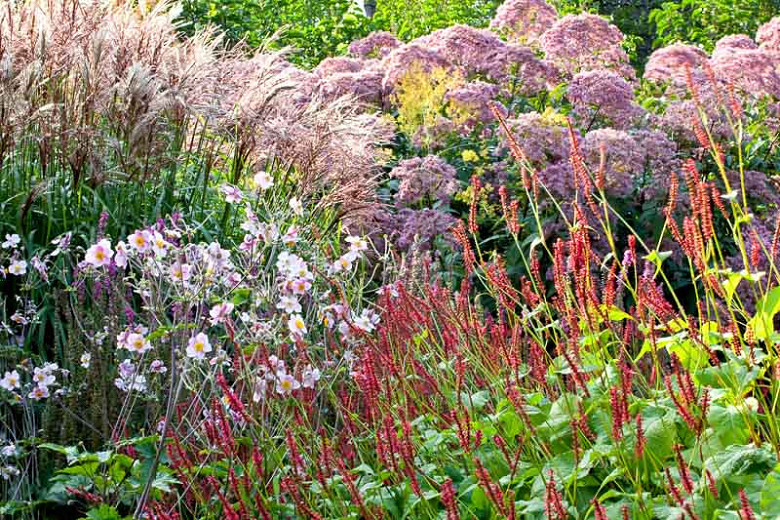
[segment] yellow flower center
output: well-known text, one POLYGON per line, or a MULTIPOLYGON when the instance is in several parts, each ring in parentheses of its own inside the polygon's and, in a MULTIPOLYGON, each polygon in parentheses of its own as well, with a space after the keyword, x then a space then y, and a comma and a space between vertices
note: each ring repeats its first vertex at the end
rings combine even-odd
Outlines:
POLYGON ((105 254, 103 250, 102 249, 98 249, 95 254, 96 259, 99 261, 101 261, 105 259, 105 254))
POLYGON ((193 345, 193 349, 197 352, 199 353, 203 352, 204 348, 204 344, 201 342, 197 342, 193 345))

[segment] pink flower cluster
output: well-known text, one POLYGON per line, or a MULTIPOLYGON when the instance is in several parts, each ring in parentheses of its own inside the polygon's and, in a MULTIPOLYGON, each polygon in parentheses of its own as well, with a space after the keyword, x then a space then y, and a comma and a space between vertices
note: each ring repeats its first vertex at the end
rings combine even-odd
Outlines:
POLYGON ((510 41, 517 43, 533 46, 538 44, 539 37, 553 25, 558 17, 556 10, 543 0, 506 0, 497 10, 495 15, 490 24, 491 29, 506 37, 510 41))
POLYGON ((390 176, 400 181, 395 198, 398 205, 412 205, 428 197, 441 202, 448 202, 450 197, 456 192, 459 187, 456 176, 456 170, 443 159, 435 155, 430 155, 425 157, 419 157, 403 160, 390 172, 390 176))
POLYGON ((645 111, 635 103, 632 85, 617 73, 604 69, 600 69, 577 73, 568 85, 567 97, 572 104, 575 117, 588 128, 598 118, 606 119, 614 128, 625 128, 631 126, 645 111))
POLYGON ((567 15, 559 20, 541 36, 541 43, 547 59, 554 63, 563 72, 569 76, 581 71, 603 68, 611 69, 629 80, 633 80, 635 76, 634 69, 628 64, 628 56, 621 46, 624 38, 619 29, 601 17, 586 13, 576 15, 567 15))
POLYGON ((395 37, 392 33, 385 31, 376 31, 361 39, 352 42, 349 46, 349 53, 353 56, 361 58, 381 58, 387 55, 394 49, 402 45, 399 39, 395 37))

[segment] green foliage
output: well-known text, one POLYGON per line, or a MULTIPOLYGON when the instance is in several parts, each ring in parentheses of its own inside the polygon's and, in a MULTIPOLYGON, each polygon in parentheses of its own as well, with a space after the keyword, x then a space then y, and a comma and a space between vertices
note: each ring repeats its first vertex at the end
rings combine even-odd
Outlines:
POLYGON ((403 40, 409 40, 429 33, 435 30, 458 24, 464 24, 476 27, 486 27, 503 0, 378 0, 376 13, 372 21, 376 27, 391 31, 403 40))
POLYGON ((252 47, 257 47, 277 33, 278 37, 271 44, 277 47, 290 46, 298 50, 291 60, 302 66, 312 67, 326 57, 344 53, 349 42, 370 33, 372 25, 353 0, 227 0, 216 2, 208 0, 184 0, 181 16, 185 31, 191 33, 212 24, 225 33, 228 42, 233 43, 243 40, 252 47))
POLYGON ((780 4, 777 0, 678 0, 669 2, 665 2, 650 13, 650 21, 657 26, 655 46, 660 47, 678 41, 698 44, 708 51, 712 50, 718 39, 731 34, 746 34, 753 36, 757 28, 779 12, 780 4))

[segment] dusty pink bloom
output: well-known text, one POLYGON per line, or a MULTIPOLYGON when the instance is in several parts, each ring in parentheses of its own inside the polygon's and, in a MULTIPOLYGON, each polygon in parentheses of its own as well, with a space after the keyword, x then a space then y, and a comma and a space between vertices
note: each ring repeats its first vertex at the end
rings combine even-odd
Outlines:
POLYGON ((384 73, 377 67, 368 67, 360 71, 354 72, 335 73, 329 76, 320 83, 320 94, 326 99, 333 99, 341 96, 348 95, 354 96, 359 101, 368 105, 381 105, 383 98, 383 83, 384 73))
POLYGON ((561 200, 573 200, 575 195, 574 175, 569 162, 564 161, 552 164, 538 170, 538 179, 542 186, 547 189, 554 198, 561 200))
POLYGON ((603 68, 612 69, 631 81, 636 77, 634 71, 628 62, 628 56, 621 46, 624 38, 619 29, 600 16, 585 13, 577 15, 568 15, 560 19, 547 31, 541 37, 541 43, 547 59, 554 63, 562 71, 570 75, 580 71, 603 68))
POLYGON ((717 41, 714 49, 712 53, 712 59, 722 55, 728 54, 737 49, 746 50, 759 48, 758 46, 749 36, 742 34, 732 34, 724 37, 717 41))
POLYGON ((396 246, 402 250, 408 250, 416 245, 423 250, 429 249, 436 237, 446 234, 458 220, 446 213, 432 209, 413 210, 405 208, 398 213, 394 220, 395 226, 396 246))
MULTIPOLYGON (((663 113, 657 120, 657 127, 664 130, 677 142, 683 142, 698 148, 698 140, 694 132, 692 122, 695 118, 699 118, 699 109, 693 99, 675 99, 666 106, 663 113)), ((711 133, 716 140, 728 139, 731 135, 731 131, 727 122, 717 107, 717 101, 711 89, 700 91, 701 107, 707 115, 711 133)))
POLYGON ((672 172, 678 171, 680 167, 680 161, 677 151, 677 144, 673 141, 662 131, 644 129, 631 133, 633 137, 643 151, 644 155, 644 172, 637 180, 638 187, 644 200, 655 199, 663 199, 667 197, 672 172))
POLYGON ((591 173, 595 176, 600 166, 602 149, 604 153, 605 165, 606 191, 608 195, 617 198, 639 196, 643 200, 662 198, 666 196, 670 176, 673 171, 679 168, 675 144, 665 136, 663 132, 647 130, 631 132, 607 128, 592 131, 586 134, 582 141, 581 149, 591 173))
POLYGON ((491 29, 506 37, 510 41, 527 45, 533 45, 538 44, 539 37, 554 24, 558 17, 556 10, 543 0, 506 0, 497 10, 495 15, 490 24, 491 29))
POLYGON ((755 39, 762 49, 772 53, 780 53, 780 16, 773 18, 769 21, 758 28, 755 39))
MULTIPOLYGON (((328 77, 340 73, 353 73, 361 71, 370 64, 369 61, 354 58, 344 57, 328 57, 321 62, 312 70, 318 77, 328 77)), ((372 63, 376 60, 370 60, 372 63)))
POLYGON ((583 139, 581 149, 587 164, 592 174, 595 175, 600 165, 602 149, 605 154, 606 191, 610 195, 616 197, 630 197, 635 189, 635 179, 645 170, 645 154, 638 142, 627 132, 608 128, 589 131, 583 139))
POLYGON ((385 31, 376 31, 361 39, 353 41, 349 46, 349 53, 353 56, 361 58, 381 58, 387 55, 394 49, 402 45, 399 39, 389 32, 385 31))
POLYGON ((472 81, 450 91, 445 95, 445 99, 448 103, 448 112, 463 128, 466 132, 470 132, 479 124, 494 122, 495 118, 490 108, 490 103, 495 103, 506 117, 506 110, 500 103, 494 102, 500 91, 499 86, 479 81, 472 81))
POLYGON ((439 149, 447 145, 449 138, 453 136, 458 129, 458 125, 448 118, 438 115, 432 123, 419 126, 415 132, 411 137, 412 143, 415 147, 428 150, 432 150, 439 149))
POLYGON ((498 76, 494 79, 511 91, 523 95, 532 96, 556 86, 561 80, 560 72, 554 63, 548 60, 538 59, 535 53, 527 47, 510 43, 506 48, 503 62, 499 61, 500 65, 499 71, 509 71, 505 76, 498 76))
POLYGON ((577 119, 588 128, 597 120, 604 119, 616 128, 625 128, 631 126, 645 112, 635 103, 632 85, 618 74, 608 70, 602 69, 582 72, 575 75, 569 84, 567 92, 567 97, 574 107, 573 113, 577 119))
POLYGON ((538 59, 531 49, 521 46, 507 44, 490 31, 463 25, 457 25, 438 30, 428 35, 418 38, 414 43, 437 51, 451 63, 457 66, 469 77, 483 77, 494 81, 503 82, 515 77, 519 78, 523 88, 528 93, 534 93, 544 88, 552 75, 547 64, 538 59))
POLYGON ((685 84, 685 68, 687 64, 694 72, 699 70, 707 59, 706 53, 700 49, 691 45, 683 44, 674 44, 653 52, 649 58, 645 69, 643 77, 648 80, 662 82, 672 81, 681 84, 685 84))
MULTIPOLYGON (((537 168, 542 168, 549 164, 568 160, 570 147, 567 128, 558 121, 535 112, 528 112, 506 120, 517 143, 530 162, 537 168)), ((508 153, 508 146, 502 133, 497 151, 501 155, 508 153)))
POLYGON ((778 60, 771 54, 761 49, 735 49, 731 52, 719 54, 711 60, 711 65, 715 73, 716 78, 727 83, 732 83, 740 90, 749 95, 758 96, 765 94, 780 98, 780 76, 777 71, 778 60))
POLYGON ((429 197, 444 202, 449 201, 450 196, 456 192, 459 186, 456 177, 457 171, 443 159, 435 155, 431 155, 424 157, 419 157, 403 160, 390 172, 390 177, 401 180, 395 197, 396 203, 404 205, 410 205, 429 197))
POLYGON ((415 69, 429 72, 437 68, 447 69, 451 67, 451 63, 442 53, 438 51, 413 42, 409 44, 399 47, 390 52, 382 61, 382 67, 385 72, 383 83, 383 89, 387 92, 391 91, 396 84, 409 72, 415 69))

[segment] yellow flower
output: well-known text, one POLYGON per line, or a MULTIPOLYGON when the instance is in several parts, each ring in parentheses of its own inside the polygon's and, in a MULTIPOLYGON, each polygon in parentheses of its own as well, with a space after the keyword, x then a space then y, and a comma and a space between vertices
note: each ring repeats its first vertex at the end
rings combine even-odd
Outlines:
POLYGON ((474 151, 470 149, 469 149, 462 151, 462 158, 464 162, 474 162, 478 160, 479 158, 478 154, 474 151))

